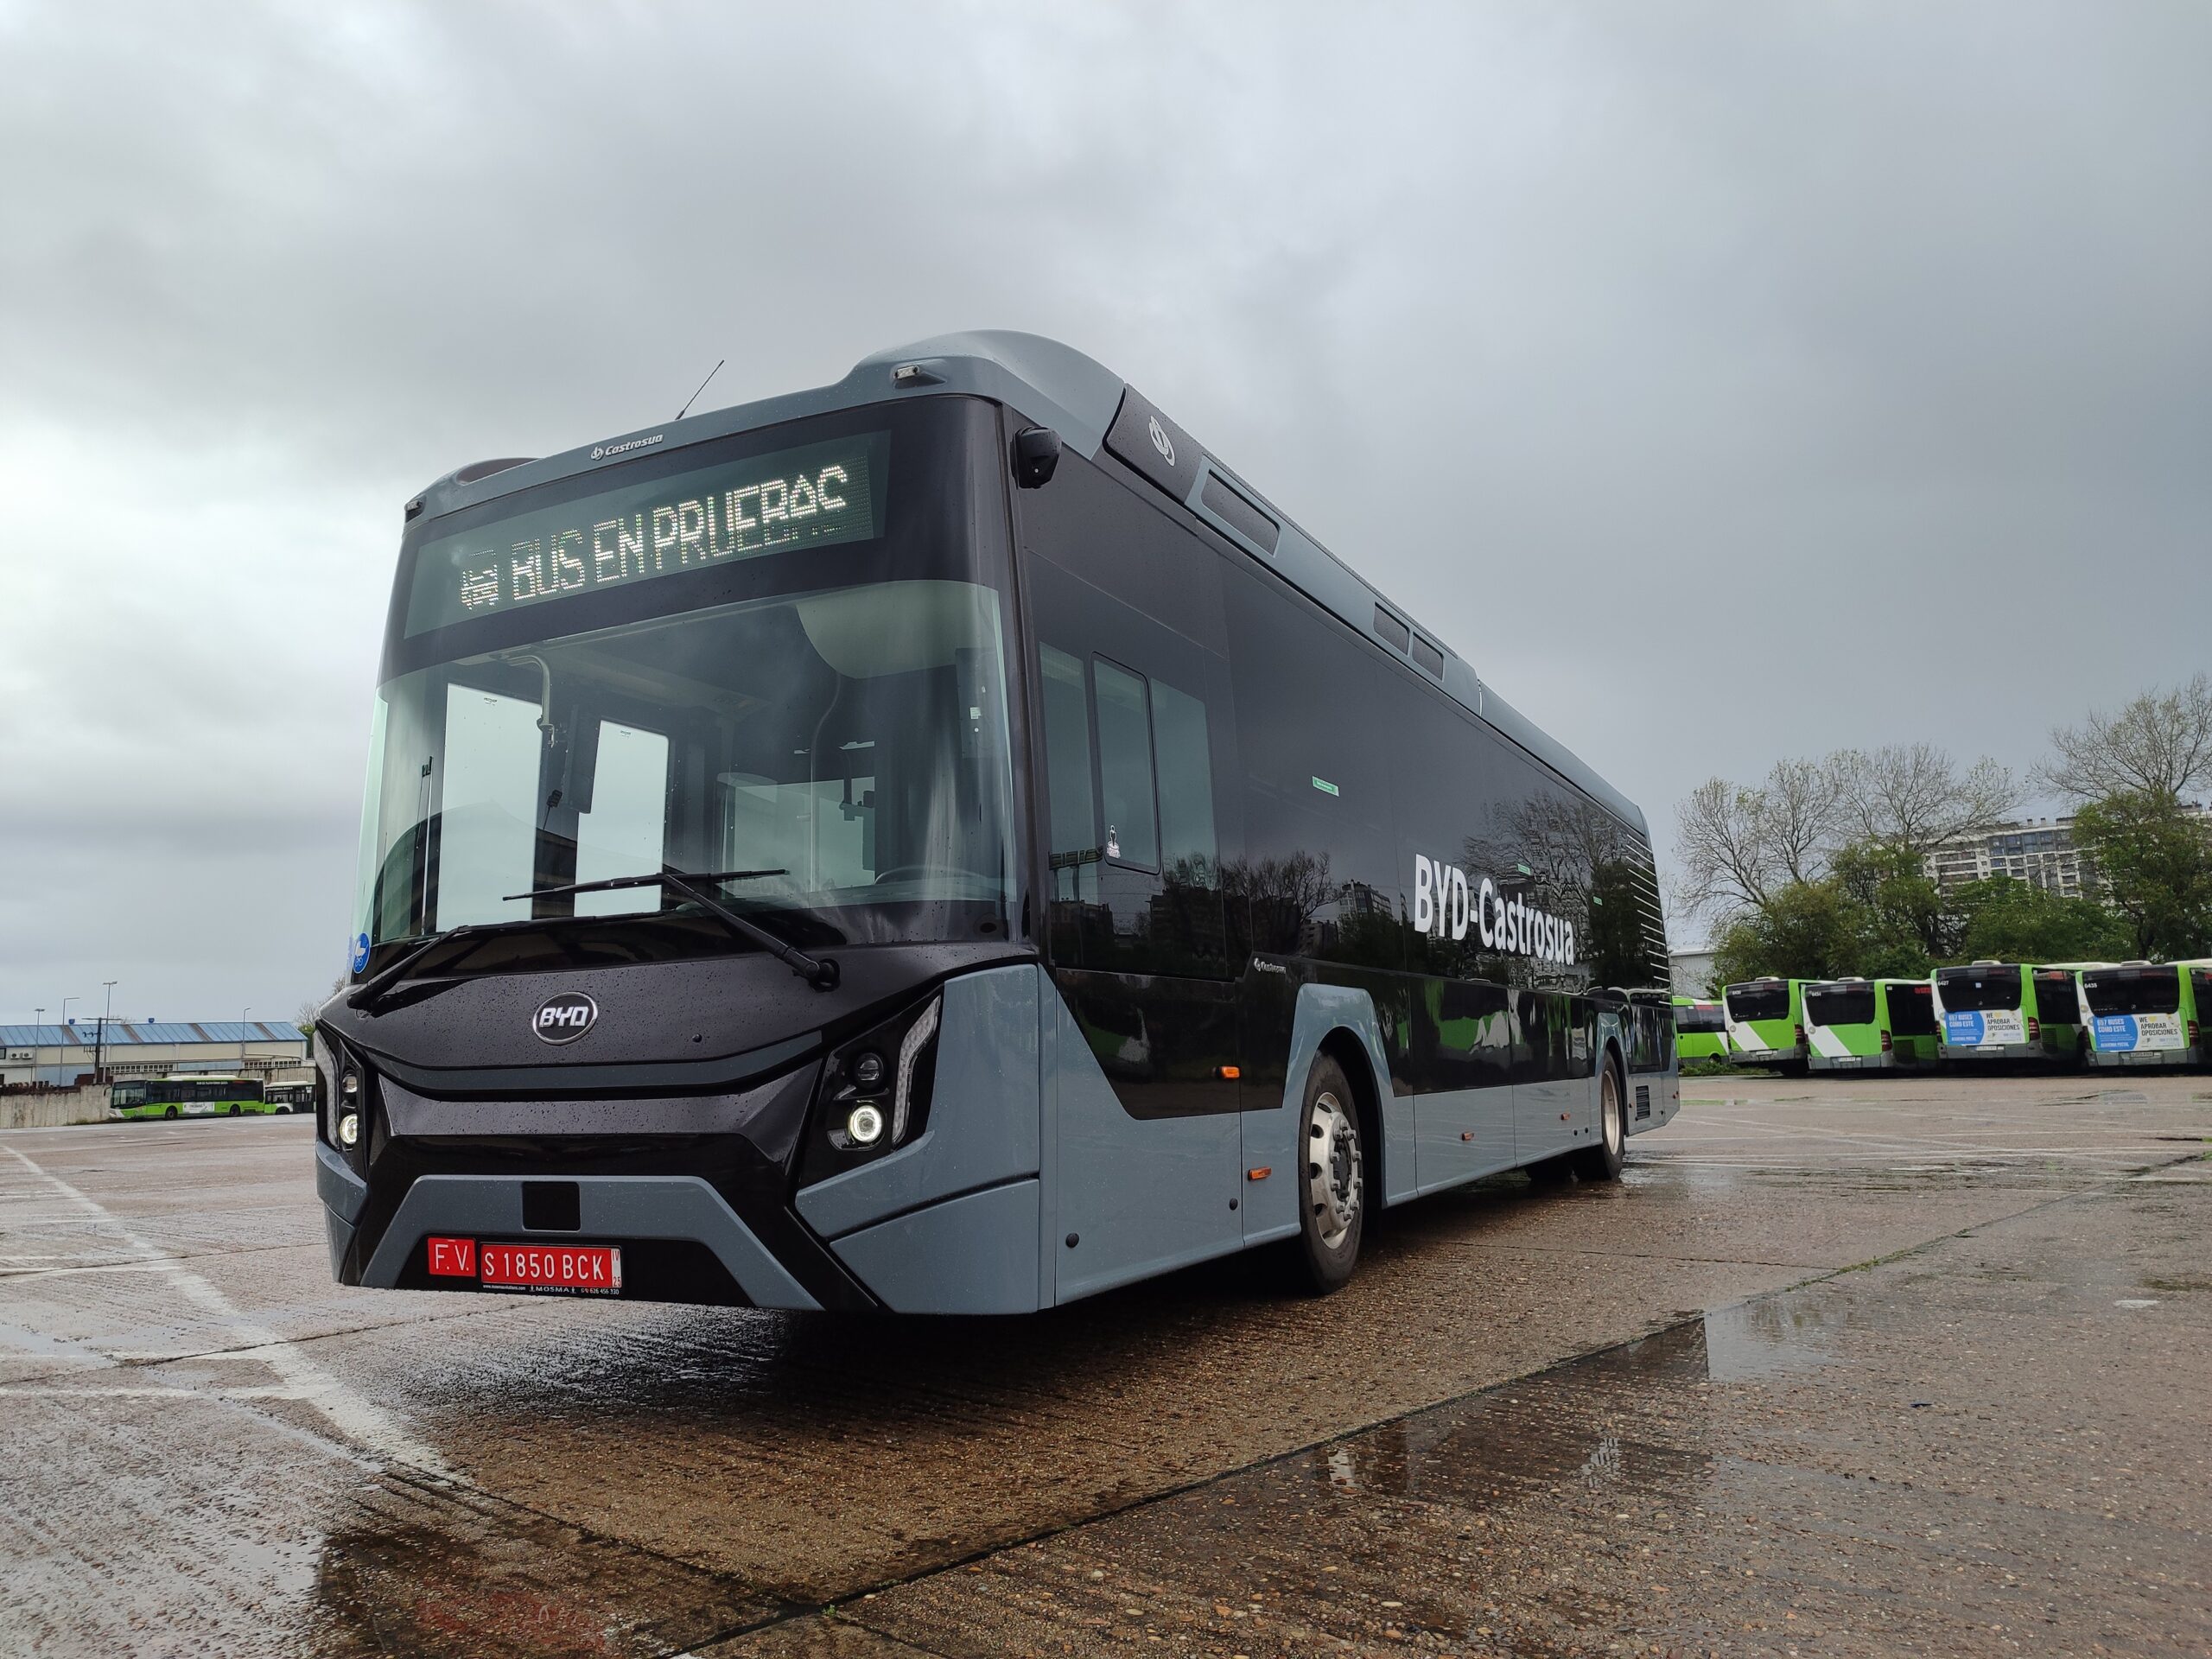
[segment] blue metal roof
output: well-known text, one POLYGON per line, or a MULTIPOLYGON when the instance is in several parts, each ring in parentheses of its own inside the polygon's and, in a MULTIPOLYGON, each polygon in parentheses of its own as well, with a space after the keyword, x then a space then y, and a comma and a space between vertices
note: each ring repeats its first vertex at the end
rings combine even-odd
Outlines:
MULTIPOLYGON (((305 1033, 292 1022, 127 1022, 118 1020, 106 1023, 105 1042, 109 1046, 256 1043, 305 1041, 305 1033)), ((92 1046, 99 1039, 97 1020, 73 1022, 70 1025, 0 1025, 0 1044, 16 1047, 92 1046)))

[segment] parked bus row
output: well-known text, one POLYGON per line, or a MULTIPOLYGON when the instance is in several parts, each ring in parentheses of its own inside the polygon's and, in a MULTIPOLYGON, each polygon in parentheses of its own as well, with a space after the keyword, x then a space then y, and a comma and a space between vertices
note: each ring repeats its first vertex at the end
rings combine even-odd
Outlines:
POLYGON ((1675 997, 1680 1058, 1796 1071, 1931 1068, 1946 1063, 2026 1062, 2056 1065, 2183 1068, 2207 1065, 2199 1008, 2212 1006, 2212 958, 2170 963, 2022 963, 1985 961, 1937 969, 1926 979, 1853 977, 1829 981, 1770 977, 1727 985, 1720 1000, 1675 997))
POLYGON ((126 1079, 110 1084, 109 1116, 118 1119, 175 1119, 181 1117, 280 1114, 307 1111, 312 1106, 312 1085, 305 1082, 270 1082, 239 1077, 188 1074, 147 1079, 126 1079))

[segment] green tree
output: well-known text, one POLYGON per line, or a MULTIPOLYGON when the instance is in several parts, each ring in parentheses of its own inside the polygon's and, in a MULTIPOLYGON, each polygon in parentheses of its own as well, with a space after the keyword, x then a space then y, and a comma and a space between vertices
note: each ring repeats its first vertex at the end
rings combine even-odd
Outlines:
POLYGON ((1954 896, 1964 928, 1955 951, 1942 953, 1946 960, 2047 963, 2107 960, 2130 955, 2132 937, 2123 918, 2090 899, 2061 895, 2009 877, 2000 876, 1963 885, 1954 896))
POLYGON ((1827 978, 1851 972, 1860 945, 1863 916, 1836 880, 1793 882, 1773 892, 1764 909, 1745 914, 1726 928, 1716 949, 1714 978, 1722 984, 1770 975, 1787 977, 1827 978))
POLYGON ((1848 907, 1854 939, 1850 965, 1839 971, 1867 976, 1922 977, 1956 948, 1960 925, 1916 853, 1898 846, 1862 842, 1842 850, 1835 857, 1833 877, 1848 907))
POLYGON ((2132 931, 2133 956, 2152 959, 2180 959, 2212 954, 2212 837, 2199 821, 2183 812, 2176 795, 2163 789, 2118 792, 2080 809, 2074 820, 2075 841, 2102 876, 2111 900, 2132 931))

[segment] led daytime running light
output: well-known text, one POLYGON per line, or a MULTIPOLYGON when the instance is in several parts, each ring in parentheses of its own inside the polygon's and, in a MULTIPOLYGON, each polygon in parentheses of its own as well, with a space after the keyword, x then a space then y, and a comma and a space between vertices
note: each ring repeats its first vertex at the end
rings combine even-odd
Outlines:
POLYGON ((901 1041, 898 1059, 891 1135, 893 1145, 903 1142, 907 1126, 912 1099, 914 1071, 919 1053, 936 1033, 938 1027, 941 996, 933 998, 901 1041))

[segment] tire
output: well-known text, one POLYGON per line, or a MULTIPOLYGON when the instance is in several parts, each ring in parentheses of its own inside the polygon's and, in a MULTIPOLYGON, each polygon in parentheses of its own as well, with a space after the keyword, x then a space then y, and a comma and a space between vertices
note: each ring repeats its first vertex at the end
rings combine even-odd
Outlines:
POLYGON ((238 1103, 234 1103, 229 1106, 228 1115, 235 1116, 241 1114, 241 1108, 238 1103))
POLYGON ((1626 1134, 1624 1092, 1617 1067, 1609 1059, 1601 1071, 1599 1115, 1600 1136, 1597 1143, 1572 1154, 1573 1172, 1583 1180, 1598 1181, 1618 1180, 1624 1166, 1626 1134))
POLYGON ((1356 1097, 1341 1067, 1325 1055, 1317 1059, 1308 1075, 1300 1120, 1297 1175, 1300 1221, 1296 1252, 1305 1287, 1316 1295, 1332 1292, 1351 1277, 1363 1230, 1366 1199, 1363 1137, 1356 1097))
POLYGON ((172 1104, 168 1107, 162 1115, 165 1119, 177 1119, 180 1116, 180 1109, 175 1105, 172 1104))

